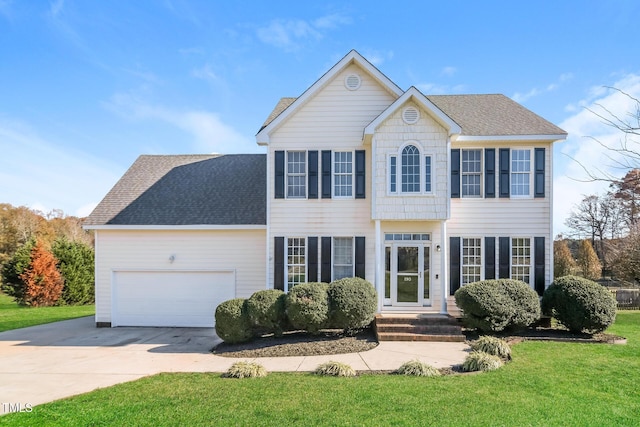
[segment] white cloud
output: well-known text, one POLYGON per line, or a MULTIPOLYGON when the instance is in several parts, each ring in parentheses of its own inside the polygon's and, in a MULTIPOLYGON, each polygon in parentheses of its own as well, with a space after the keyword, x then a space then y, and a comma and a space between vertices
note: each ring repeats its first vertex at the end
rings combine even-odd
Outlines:
MULTIPOLYGON (((636 111, 634 102, 622 93, 600 86, 591 89, 586 99, 573 104, 581 107, 575 109, 575 113, 558 125, 569 133, 566 141, 559 143, 555 151, 554 190, 554 233, 565 231, 564 222, 574 205, 580 202, 584 195, 603 193, 608 190, 608 183, 590 180, 586 170, 598 176, 610 175, 616 177, 622 177, 627 171, 614 165, 619 156, 604 147, 616 148, 620 146, 623 136, 621 132, 605 124, 595 113, 607 115, 605 109, 620 117, 627 117, 628 113, 636 111)), ((630 74, 615 82, 612 86, 621 90, 637 98, 640 97, 640 75, 630 74)))
POLYGON ((59 14, 63 11, 64 7, 64 0, 55 0, 55 1, 51 3, 50 10, 52 17, 57 18, 59 14))
POLYGON ((558 77, 557 81, 549 84, 545 87, 541 89, 539 88, 533 88, 526 92, 525 93, 517 92, 512 96, 512 99, 517 102, 521 103, 525 102, 529 99, 546 93, 551 92, 559 88, 561 84, 566 82, 572 79, 573 75, 570 73, 563 73, 558 77))
POLYGON ((11 5, 12 1, 10 0, 0 0, 0 15, 4 15, 7 19, 11 18, 11 5))
POLYGON ((191 72, 191 75, 196 78, 208 81, 215 82, 219 80, 219 78, 212 69, 210 65, 206 63, 203 67, 195 69, 191 72))
POLYGON ((118 167, 82 152, 75 152, 67 148, 62 148, 42 138, 26 124, 0 117, 0 183, 0 193, 4 202, 17 206, 26 206, 46 212, 56 209, 62 209, 66 214, 86 216, 90 212, 86 207, 95 205, 115 183, 123 171, 118 167))
POLYGON ((323 31, 333 30, 343 25, 347 25, 351 23, 351 19, 347 16, 340 14, 331 14, 309 21, 298 19, 292 19, 286 20, 280 19, 272 20, 268 25, 257 28, 256 35, 263 43, 271 45, 289 52, 298 50, 307 40, 320 40, 323 36, 323 31))
POLYGON ((375 50, 365 50, 362 55, 370 62, 377 67, 378 67, 387 60, 391 60, 394 55, 394 51, 389 51, 383 52, 375 50))
POLYGON ((465 89, 465 85, 456 85, 452 86, 433 83, 422 83, 415 85, 423 94, 428 95, 434 95, 451 94, 462 93, 465 89))
POLYGON ((454 75, 457 71, 457 68, 452 66, 445 66, 441 71, 441 75, 450 76, 454 75))
POLYGON ((216 113, 196 110, 179 111, 162 106, 150 104, 130 93, 121 93, 113 95, 109 102, 105 103, 106 108, 127 119, 140 120, 158 120, 178 128, 191 135, 193 139, 194 150, 207 153, 239 153, 251 151, 255 151, 255 141, 251 138, 241 134, 230 126, 224 123, 216 113))

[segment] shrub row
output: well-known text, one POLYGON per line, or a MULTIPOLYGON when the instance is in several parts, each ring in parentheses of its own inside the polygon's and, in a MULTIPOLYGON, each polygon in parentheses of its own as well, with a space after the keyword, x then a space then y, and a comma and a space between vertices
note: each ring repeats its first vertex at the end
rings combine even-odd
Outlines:
POLYGON ((487 280, 469 284, 457 290, 454 295, 457 306, 462 310, 464 323, 468 327, 478 329, 484 332, 497 332, 520 329, 528 326, 539 320, 541 313, 555 318, 572 332, 596 333, 604 330, 615 321, 616 302, 613 296, 602 286, 590 280, 573 276, 565 276, 557 279, 546 289, 541 302, 536 292, 523 282, 510 279, 487 280))
POLYGON ((307 283, 297 285, 287 294, 279 290, 265 290, 256 292, 248 299, 237 298, 223 302, 215 309, 216 333, 224 341, 230 343, 244 342, 255 336, 272 333, 278 336, 288 329, 303 330, 314 333, 327 328, 342 329, 348 332, 362 328, 370 324, 374 317, 377 307, 377 294, 371 282, 358 278, 346 278, 335 281, 330 284, 322 283, 307 283))

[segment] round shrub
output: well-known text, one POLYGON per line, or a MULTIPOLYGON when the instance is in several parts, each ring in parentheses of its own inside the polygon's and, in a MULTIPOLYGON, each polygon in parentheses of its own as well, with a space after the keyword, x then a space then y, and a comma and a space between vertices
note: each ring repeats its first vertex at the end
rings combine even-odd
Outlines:
POLYGON ((495 280, 486 280, 468 284, 456 291, 454 295, 456 303, 463 313, 463 321, 467 327, 480 329, 485 332, 497 332, 509 329, 518 329, 526 327, 540 319, 540 306, 538 294, 524 282, 511 279, 497 279, 495 280))
POLYGON ((555 280, 544 293, 542 301, 542 310, 546 314, 554 317, 572 332, 580 332, 595 333, 603 331, 615 321, 616 309, 616 301, 612 294, 605 288, 597 283, 584 278, 573 276, 564 276, 555 280))
POLYGON ((329 310, 328 283, 311 282, 297 285, 292 288, 287 295, 286 300, 286 311, 290 322, 295 329, 301 329, 313 333, 327 327, 329 323, 329 310))
POLYGON ((228 343, 236 343, 248 341, 252 337, 252 333, 249 320, 246 309, 245 299, 240 298, 224 301, 216 308, 215 315, 215 326, 216 334, 224 341, 228 343))
POLYGON ((329 286, 328 291, 330 307, 330 322, 332 327, 341 329, 350 330, 362 328, 370 324, 374 319, 377 308, 377 294, 372 284, 364 279, 358 278, 345 278, 332 282, 329 286))
POLYGON ((489 336, 481 336, 480 338, 470 343, 471 350, 479 351, 494 355, 504 359, 511 359, 511 349, 508 343, 500 338, 489 336))
POLYGON ((433 377, 441 375, 440 371, 436 368, 430 365, 419 360, 415 359, 405 363, 400 366, 395 372, 396 374, 410 376, 418 376, 433 377))
POLYGON ((486 371, 490 371, 495 370, 503 366, 503 361, 497 356, 489 354, 484 352, 478 351, 473 351, 466 357, 463 363, 462 368, 465 372, 486 371))
POLYGON ((247 300, 246 305, 247 311, 251 325, 256 335, 271 333, 277 335, 281 335, 286 328, 287 319, 286 314, 286 295, 283 291, 275 289, 269 289, 256 292, 247 300))

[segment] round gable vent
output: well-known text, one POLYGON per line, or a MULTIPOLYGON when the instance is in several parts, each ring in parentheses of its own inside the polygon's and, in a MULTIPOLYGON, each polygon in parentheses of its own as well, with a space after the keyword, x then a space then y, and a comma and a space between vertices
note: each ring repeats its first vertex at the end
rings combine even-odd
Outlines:
POLYGON ((359 75, 355 74, 351 74, 345 77, 345 85, 347 89, 352 90, 356 90, 360 87, 361 83, 361 79, 359 75))
POLYGON ((402 115, 403 121, 408 124, 414 124, 419 120, 420 116, 419 117, 419 112, 416 108, 412 107, 408 107, 403 110, 402 115))

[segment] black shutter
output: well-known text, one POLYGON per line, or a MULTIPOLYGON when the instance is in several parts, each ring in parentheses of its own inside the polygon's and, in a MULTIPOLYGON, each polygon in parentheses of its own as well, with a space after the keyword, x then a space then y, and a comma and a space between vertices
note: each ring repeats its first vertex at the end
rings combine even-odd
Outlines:
POLYGON ((499 151, 499 166, 500 170, 499 183, 499 189, 500 197, 510 197, 510 150, 507 148, 501 148, 499 151))
POLYGON ((364 150, 356 150, 355 153, 355 198, 365 198, 365 169, 366 159, 364 150))
POLYGON ((450 295, 454 295, 455 291, 460 288, 461 280, 461 262, 460 258, 461 254, 461 237, 450 237, 449 248, 450 252, 449 256, 450 262, 450 269, 449 273, 450 285, 450 295))
POLYGON ((543 295, 545 288, 545 237, 535 237, 534 260, 534 284, 536 292, 541 296, 543 295))
POLYGON ((321 180, 322 184, 322 198, 331 198, 332 191, 331 190, 332 152, 323 150, 321 153, 322 158, 321 165, 321 170, 322 176, 321 180))
POLYGON ((318 199, 318 151, 308 151, 308 199, 318 199))
POLYGON ((485 245, 485 280, 495 279, 495 237, 484 237, 485 245))
POLYGON ((285 151, 275 151, 275 185, 274 198, 285 198, 285 151))
POLYGON ((487 148, 485 151, 485 197, 490 198, 495 198, 495 149, 487 148))
POLYGON ((318 237, 308 237, 307 240, 307 280, 310 282, 316 282, 318 279, 318 237))
POLYGON ((545 197, 545 148, 535 148, 535 184, 534 186, 535 190, 534 194, 536 198, 541 198, 545 197))
POLYGON ((365 241, 365 237, 355 237, 355 276, 360 278, 365 279, 365 260, 366 256, 365 241))
POLYGON ((511 256, 510 239, 509 237, 499 237, 499 278, 510 278, 510 260, 511 256))
POLYGON ((460 198, 460 187, 461 183, 460 174, 460 149, 452 149, 451 152, 451 184, 451 198, 460 198))
POLYGON ((285 290, 284 283, 285 285, 284 276, 284 258, 285 254, 284 237, 275 237, 274 240, 274 289, 285 290))
POLYGON ((331 237, 321 237, 321 282, 330 283, 331 281, 331 272, 332 268, 331 261, 331 251, 332 241, 331 237))

